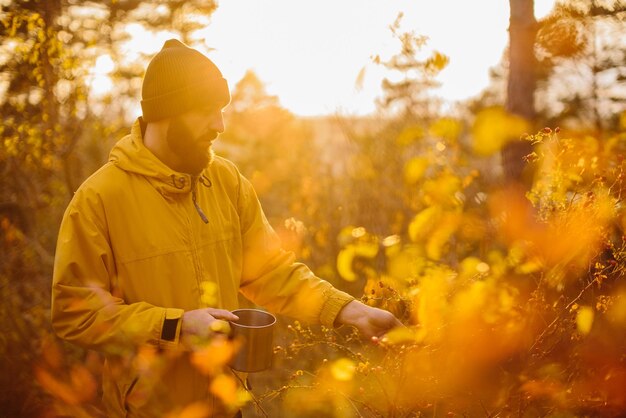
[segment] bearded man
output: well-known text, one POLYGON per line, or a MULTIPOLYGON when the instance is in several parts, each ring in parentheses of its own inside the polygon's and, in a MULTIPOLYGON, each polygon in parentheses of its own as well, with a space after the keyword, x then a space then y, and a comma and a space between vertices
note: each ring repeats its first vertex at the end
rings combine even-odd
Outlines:
POLYGON ((356 327, 365 337, 380 336, 401 323, 390 313, 363 304, 314 275, 305 265, 295 261, 294 255, 281 249, 279 239, 267 221, 250 182, 240 174, 233 162, 214 155, 211 144, 224 129, 222 110, 231 101, 228 86, 215 64, 201 53, 173 39, 166 42, 147 67, 142 86, 142 115, 133 125, 129 135, 120 140, 111 151, 109 161, 79 187, 65 212, 58 238, 52 289, 52 324, 57 334, 68 341, 104 353, 103 398, 109 417, 155 417, 178 411, 195 402, 205 402, 214 417, 242 416, 211 395, 207 378, 190 362, 191 340, 214 338, 215 321, 237 321, 231 310, 237 309, 239 293, 268 310, 309 323, 330 326, 348 325, 356 327), (128 353, 146 344, 157 348, 158 361, 152 362, 156 370, 146 370, 146 365, 129 359, 128 353))

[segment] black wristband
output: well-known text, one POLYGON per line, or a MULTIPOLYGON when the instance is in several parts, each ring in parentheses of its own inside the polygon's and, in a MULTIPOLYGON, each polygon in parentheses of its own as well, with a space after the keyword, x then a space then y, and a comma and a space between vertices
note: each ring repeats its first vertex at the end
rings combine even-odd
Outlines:
POLYGON ((165 319, 163 324, 161 338, 163 340, 174 341, 176 337, 176 331, 179 319, 175 318, 176 319, 165 319))

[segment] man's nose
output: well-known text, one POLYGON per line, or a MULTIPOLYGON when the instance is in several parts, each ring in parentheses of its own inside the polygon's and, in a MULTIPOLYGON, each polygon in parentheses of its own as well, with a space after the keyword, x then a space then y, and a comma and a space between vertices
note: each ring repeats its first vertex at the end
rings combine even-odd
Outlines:
POLYGON ((210 124, 211 129, 221 134, 222 133, 224 132, 225 128, 224 120, 223 115, 221 111, 215 113, 211 119, 211 126, 210 124))

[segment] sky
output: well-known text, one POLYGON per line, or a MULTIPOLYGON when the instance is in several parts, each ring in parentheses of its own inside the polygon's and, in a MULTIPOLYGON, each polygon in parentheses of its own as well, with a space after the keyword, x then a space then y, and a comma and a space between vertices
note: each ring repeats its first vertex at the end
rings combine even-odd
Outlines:
MULTIPOLYGON (((382 95, 381 82, 389 73, 381 66, 373 63, 372 57, 379 55, 383 61, 399 51, 400 43, 393 37, 389 28, 400 12, 404 13, 401 30, 429 37, 423 54, 436 50, 448 56, 451 63, 437 76, 442 85, 432 93, 450 103, 472 97, 480 93, 489 83, 489 69, 500 62, 508 40, 509 0, 257 0, 221 0, 205 29, 198 32, 200 47, 219 67, 232 89, 249 69, 254 71, 265 85, 268 93, 277 96, 281 105, 299 116, 313 116, 339 113, 345 115, 364 115, 376 111, 376 99, 382 95)), ((172 34, 149 34, 136 23, 127 29, 133 38, 127 47, 127 58, 132 59, 139 51, 153 55, 172 34)), ((96 65, 94 89, 107 89, 106 73, 114 67, 110 58, 102 57, 96 65)), ((540 19, 553 8, 555 0, 535 0, 535 16, 540 19)))
MULTIPOLYGON (((216 62, 232 85, 249 69, 254 70, 267 87, 268 93, 277 95, 282 105, 299 116, 339 113, 365 115, 375 110, 375 98, 381 96, 380 84, 386 74, 384 68, 372 62, 372 56, 379 55, 384 59, 398 52, 400 43, 393 38, 389 28, 400 11, 404 12, 402 28, 430 38, 424 52, 436 50, 450 56, 450 65, 438 76, 442 86, 432 93, 449 101, 462 100, 478 94, 489 82, 489 68, 498 65, 508 41, 509 1, 505 0, 323 0, 310 1, 278 0, 221 0, 217 11, 212 15, 210 24, 202 34, 206 45, 214 49, 207 55, 216 62), (364 75, 358 86, 356 80, 362 70, 364 75)), ((552 9, 555 0, 535 0, 535 16, 540 18, 552 9)))

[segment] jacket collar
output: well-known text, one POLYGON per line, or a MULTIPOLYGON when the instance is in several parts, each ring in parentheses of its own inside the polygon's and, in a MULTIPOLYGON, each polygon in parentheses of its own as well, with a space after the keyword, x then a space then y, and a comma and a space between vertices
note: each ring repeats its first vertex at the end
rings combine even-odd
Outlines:
POLYGON ((132 126, 130 134, 119 140, 110 152, 109 161, 114 164, 122 170, 144 176, 161 194, 175 194, 190 193, 198 179, 204 176, 204 172, 199 176, 193 176, 173 170, 155 156, 143 143, 141 124, 139 117, 132 126))

